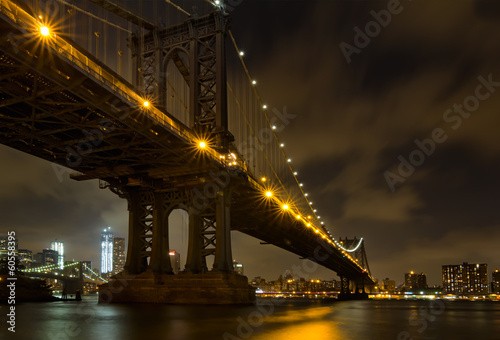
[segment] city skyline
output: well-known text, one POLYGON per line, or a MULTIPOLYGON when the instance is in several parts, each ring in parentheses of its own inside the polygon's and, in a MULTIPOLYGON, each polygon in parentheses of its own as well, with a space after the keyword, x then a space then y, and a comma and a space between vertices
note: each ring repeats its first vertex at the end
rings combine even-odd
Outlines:
MULTIPOLYGON (((409 290, 420 290, 429 287, 429 288, 439 286, 444 290, 447 290, 444 275, 444 268, 453 268, 468 265, 468 262, 463 262, 463 265, 439 265, 442 269, 443 275, 440 281, 427 285, 426 274, 422 272, 419 273, 413 270, 402 273, 397 277, 376 278, 381 289, 393 280, 394 288, 403 287, 409 290)), ((275 281, 279 279, 279 276, 289 275, 295 279, 306 279, 307 282, 312 276, 315 279, 319 278, 326 281, 332 280, 332 278, 324 277, 319 276, 315 278, 314 273, 310 276, 308 274, 300 276, 300 274, 291 272, 287 269, 283 269, 282 272, 278 272, 275 276, 266 276, 259 273, 253 276, 245 274, 243 270, 244 264, 234 260, 233 267, 238 274, 247 276, 248 280, 251 281, 256 278, 269 279, 269 281, 275 281)), ((470 266, 479 268, 481 265, 481 275, 485 275, 486 283, 482 282, 483 290, 485 286, 491 293, 500 292, 499 288, 500 286, 499 282, 500 280, 499 269, 495 268, 488 269, 487 264, 481 264, 471 263, 470 266)), ((179 252, 173 249, 169 253, 173 270, 176 275, 184 269, 179 252)), ((115 259, 120 256, 113 246, 113 274, 119 273, 115 259)), ((113 245, 117 242, 122 242, 126 239, 122 237, 113 237, 113 245)), ((32 253, 31 249, 18 248, 24 252, 28 251, 32 253)), ((91 260, 76 259, 77 261, 92 262, 91 260)), ((2 246, 0 241, 0 255, 2 252, 2 246)), ((339 278, 333 278, 334 281, 339 278)), ((49 250, 47 248, 41 250, 49 250)))
MULTIPOLYGON (((496 109, 500 102, 499 83, 498 47, 487 33, 484 38, 479 32, 496 32, 499 24, 490 19, 496 10, 486 11, 469 0, 450 6, 445 4, 407 3, 399 14, 393 17, 390 28, 383 30, 348 61, 340 46, 342 42, 353 45, 356 33, 355 29, 374 19, 370 12, 385 9, 386 2, 351 3, 322 1, 306 6, 276 2, 242 3, 233 10, 234 31, 251 73, 258 81, 258 89, 266 99, 270 108, 294 117, 279 135, 291 157, 292 163, 334 237, 364 236, 369 261, 374 277, 398 279, 398 275, 412 269, 427 273, 429 284, 439 283, 442 263, 487 263, 494 268, 500 267, 495 245, 500 236, 497 213, 499 185, 496 175, 500 169, 496 109), (426 150, 429 154, 418 167, 410 163, 410 155, 418 156, 426 150), (459 111, 473 104, 477 92, 483 99, 476 110, 459 111), (446 9, 448 17, 437 19, 438 8, 446 9), (432 133, 439 128, 446 132, 447 140, 441 135, 432 133), (427 26, 421 27, 418 18, 427 17, 427 26), (278 25, 275 18, 282 13, 288 13, 278 25), (310 38, 314 34, 323 38, 317 41, 310 38), (469 31, 469 25, 476 27, 478 31, 469 31), (407 42, 418 41, 418 48, 407 42), (309 69, 313 59, 315 68, 309 69)), ((89 249, 99 239, 98 230, 110 224, 119 234, 128 235, 127 203, 106 190, 99 190, 97 182, 79 183, 61 175, 51 164, 2 146, 0 152, 2 160, 1 177, 2 230, 16 230, 26 249, 39 240, 50 242, 55 235, 73 245, 68 257, 92 257, 93 263, 100 263, 94 249, 89 249)), ((262 270, 264 277, 302 264, 297 256, 234 232, 233 258, 244 263, 249 276, 262 270)), ((176 212, 173 221, 171 248, 185 254, 186 224, 183 215, 176 212)), ((318 274, 328 278, 336 275, 330 271, 318 269, 318 274)))

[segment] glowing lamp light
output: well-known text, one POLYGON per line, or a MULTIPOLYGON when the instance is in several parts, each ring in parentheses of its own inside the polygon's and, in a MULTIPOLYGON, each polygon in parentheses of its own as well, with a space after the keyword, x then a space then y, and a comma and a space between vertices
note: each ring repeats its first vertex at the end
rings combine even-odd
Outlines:
POLYGON ((301 216, 299 215, 296 216, 297 219, 301 219, 301 216))
POLYGON ((292 160, 290 158, 286 161, 290 163, 292 160))
POLYGON ((200 141, 198 145, 200 149, 201 148, 203 149, 206 148, 207 144, 206 146, 206 142, 202 141, 200 141))
POLYGON ((292 173, 296 176, 298 175, 298 172, 296 172, 292 173))
POLYGON ((254 79, 252 82, 253 85, 256 85, 257 83, 256 79, 255 81, 254 79))
POLYGON ((242 56, 244 56, 246 54, 242 51, 240 51, 239 55, 242 56))
POLYGON ((263 108, 264 110, 267 109, 267 105, 263 105, 263 108))
POLYGON ((150 104, 149 101, 144 101, 143 104, 143 106, 147 108, 147 106, 148 108, 150 104))
POLYGON ((50 31, 48 27, 44 26, 43 25, 40 29, 40 33, 44 36, 48 36, 50 35, 50 31))
POLYGON ((266 182, 267 178, 266 180, 266 177, 262 177, 261 180, 262 182, 266 182))
POLYGON ((272 195, 273 195, 271 191, 267 191, 266 194, 267 197, 272 197, 272 195))
POLYGON ((282 144, 281 142, 280 147, 284 147, 285 146, 283 142, 282 144))
POLYGON ((276 130, 276 126, 273 125, 272 128, 272 130, 276 130))
POLYGON ((283 204, 283 209, 286 210, 290 209, 289 208, 289 207, 286 203, 284 206, 283 204))

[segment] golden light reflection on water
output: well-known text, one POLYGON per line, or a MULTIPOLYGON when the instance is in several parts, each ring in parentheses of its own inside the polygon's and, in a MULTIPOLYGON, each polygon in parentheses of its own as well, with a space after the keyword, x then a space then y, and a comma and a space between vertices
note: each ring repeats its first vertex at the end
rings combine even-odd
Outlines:
POLYGON ((348 340, 350 339, 342 328, 342 323, 333 320, 333 308, 329 307, 314 307, 316 308, 287 311, 284 315, 273 315, 266 318, 265 327, 269 329, 253 336, 251 340, 296 340, 312 339, 319 340, 324 339, 333 340, 337 339, 348 340), (283 323, 288 326, 283 328, 283 323))

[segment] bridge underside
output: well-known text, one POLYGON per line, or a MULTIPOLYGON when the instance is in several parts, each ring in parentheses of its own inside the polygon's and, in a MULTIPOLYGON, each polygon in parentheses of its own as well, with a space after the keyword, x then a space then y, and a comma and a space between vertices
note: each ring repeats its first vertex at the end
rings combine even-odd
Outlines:
MULTIPOLYGON (((239 166, 229 166, 198 149, 187 136, 192 130, 169 116, 165 109, 156 117, 125 93, 118 91, 100 75, 101 70, 132 89, 124 80, 89 55, 86 60, 99 66, 99 72, 88 69, 30 37, 30 33, 15 25, 0 15, 0 143, 77 171, 71 178, 78 180, 101 179, 107 188, 128 201, 129 219, 129 243, 125 272, 102 287, 101 301, 125 302, 129 301, 185 303, 251 303, 256 298, 245 277, 233 273, 230 230, 237 230, 316 262, 336 272, 344 278, 364 284, 372 281, 366 273, 312 229, 306 227, 291 214, 276 210, 276 206, 264 198, 262 190, 239 166), (178 207, 189 213, 189 249, 184 273, 173 276, 169 257, 168 214, 178 207), (180 129, 174 131, 157 120, 166 118, 180 129), (213 269, 207 266, 207 257, 213 257, 213 269)), ((210 117, 215 117, 214 128, 227 124, 227 114, 224 96, 217 94, 210 107, 210 117)), ((200 27, 199 32, 213 32, 214 38, 204 36, 199 48, 204 48, 213 41, 216 53, 223 51, 222 29, 204 30, 200 27)), ((226 83, 224 66, 213 63, 209 90, 214 91, 226 83)), ((192 19, 189 30, 195 32, 197 21, 192 19)), ((227 140, 222 148, 227 152, 227 140)), ((199 22, 206 24, 206 17, 199 22)))

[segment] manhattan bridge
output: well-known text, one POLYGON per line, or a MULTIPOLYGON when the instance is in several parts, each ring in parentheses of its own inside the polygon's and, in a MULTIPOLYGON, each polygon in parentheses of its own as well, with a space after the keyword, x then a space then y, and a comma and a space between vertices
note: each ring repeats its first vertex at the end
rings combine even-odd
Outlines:
POLYGON ((255 301, 255 295, 246 278, 233 272, 231 230, 238 231, 311 260, 337 273, 341 279, 341 298, 361 298, 366 296, 365 287, 374 283, 368 267, 363 240, 335 240, 325 227, 305 192, 276 133, 287 116, 268 110, 244 62, 244 55, 231 31, 230 5, 219 1, 181 1, 177 4, 168 0, 130 1, 86 0, 0 0, 0 143, 51 162, 57 171, 77 181, 99 180, 100 187, 111 191, 128 202, 129 222, 129 241, 125 270, 100 287, 100 301, 117 302, 214 303, 247 303, 255 301), (169 215, 175 208, 187 211, 189 218, 188 254, 183 272, 173 276, 169 252, 169 215))

